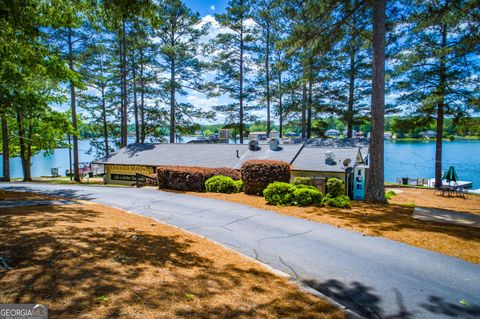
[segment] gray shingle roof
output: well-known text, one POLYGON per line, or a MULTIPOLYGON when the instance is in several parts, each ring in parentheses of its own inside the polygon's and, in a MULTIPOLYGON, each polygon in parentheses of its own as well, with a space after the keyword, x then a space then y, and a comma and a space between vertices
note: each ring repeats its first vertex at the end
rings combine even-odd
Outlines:
POLYGON ((131 144, 126 147, 119 150, 108 157, 93 162, 100 164, 142 165, 149 166, 173 165, 186 166, 219 167, 235 167, 241 163, 240 159, 248 149, 248 145, 210 144, 131 144), (237 158, 237 149, 239 154, 239 158, 237 158))
POLYGON ((99 164, 140 165, 149 166, 157 166, 168 165, 214 167, 227 167, 239 169, 244 161, 255 159, 281 160, 290 163, 295 159, 292 169, 299 170, 305 170, 335 172, 344 171, 343 160, 349 157, 352 161, 351 166, 355 163, 358 152, 358 148, 331 148, 309 147, 302 148, 302 144, 286 145, 280 145, 281 149, 277 151, 272 151, 268 145, 259 145, 259 149, 255 151, 250 151, 247 145, 223 144, 130 144, 107 157, 92 162, 99 164), (327 151, 334 152, 337 165, 328 165, 325 162, 327 151))
POLYGON ((249 160, 265 159, 272 160, 277 160, 284 161, 290 164, 295 157, 302 146, 301 144, 284 145, 280 145, 278 150, 274 151, 270 149, 269 145, 261 144, 263 145, 259 145, 259 149, 255 151, 248 150, 242 157, 242 162, 249 160))
POLYGON ((342 162, 347 159, 351 160, 348 167, 352 167, 356 162, 360 151, 356 148, 331 148, 309 147, 305 147, 294 161, 292 169, 297 170, 312 171, 335 172, 342 172, 346 170, 342 162), (327 161, 327 152, 331 152, 334 156, 334 161, 327 161))

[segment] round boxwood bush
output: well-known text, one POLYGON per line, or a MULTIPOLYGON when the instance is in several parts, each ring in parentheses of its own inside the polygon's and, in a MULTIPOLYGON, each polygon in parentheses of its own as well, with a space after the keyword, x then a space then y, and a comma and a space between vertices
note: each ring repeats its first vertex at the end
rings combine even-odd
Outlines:
POLYGON ((345 186, 342 180, 335 178, 329 178, 327 181, 327 194, 331 196, 330 197, 334 198, 345 195, 345 186))
POLYGON ((325 203, 327 206, 341 208, 349 208, 351 207, 350 203, 350 199, 348 196, 344 195, 336 197, 326 196, 325 199, 325 203))
POLYGON ((302 177, 298 176, 293 179, 292 184, 297 185, 303 185, 314 186, 313 184, 313 180, 311 178, 307 177, 302 177))
POLYGON ((220 176, 214 176, 208 179, 205 183, 205 187, 208 192, 225 193, 229 194, 238 192, 239 186, 239 185, 238 181, 233 180, 231 177, 219 175, 220 176))
POLYGON ((238 180, 234 181, 236 189, 237 194, 238 193, 243 191, 243 181, 241 180, 238 180))
POLYGON ((293 199, 293 193, 297 188, 293 185, 288 183, 282 182, 275 182, 270 184, 263 190, 263 194, 266 201, 269 204, 280 206, 292 205, 293 199))
POLYGON ((300 188, 315 190, 319 191, 319 189, 317 187, 309 185, 299 184, 294 186, 296 186, 296 188, 300 189, 300 188))
POLYGON ((298 188, 297 186, 297 189, 293 192, 292 196, 293 202, 296 206, 306 206, 313 205, 320 206, 322 203, 323 196, 321 192, 317 189, 315 188, 304 187, 298 188))

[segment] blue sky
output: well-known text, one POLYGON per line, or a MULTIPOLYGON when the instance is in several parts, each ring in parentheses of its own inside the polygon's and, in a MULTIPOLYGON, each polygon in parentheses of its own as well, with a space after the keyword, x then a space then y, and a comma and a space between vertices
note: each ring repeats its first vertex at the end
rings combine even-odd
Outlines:
POLYGON ((208 1, 202 0, 184 0, 185 4, 195 12, 199 12, 201 16, 212 15, 216 13, 222 13, 226 7, 229 1, 225 0, 206 0, 208 1))

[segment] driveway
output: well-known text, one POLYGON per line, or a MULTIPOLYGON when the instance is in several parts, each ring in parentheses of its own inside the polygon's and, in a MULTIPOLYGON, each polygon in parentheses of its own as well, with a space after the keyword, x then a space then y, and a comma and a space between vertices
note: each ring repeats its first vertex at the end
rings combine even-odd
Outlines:
POLYGON ((480 265, 469 263, 459 259, 421 249, 379 237, 364 236, 360 233, 351 231, 233 203, 173 193, 163 192, 149 188, 142 189, 118 187, 13 183, 0 183, 1 188, 13 190, 38 191, 44 193, 86 200, 119 208, 154 218, 206 237, 287 273, 367 318, 480 318, 480 265))

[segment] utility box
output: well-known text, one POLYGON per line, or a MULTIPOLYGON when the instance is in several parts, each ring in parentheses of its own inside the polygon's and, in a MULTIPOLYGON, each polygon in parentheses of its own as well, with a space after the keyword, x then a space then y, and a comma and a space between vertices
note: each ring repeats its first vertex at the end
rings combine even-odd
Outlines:
POLYGON ((355 167, 354 166, 353 179, 353 199, 356 200, 363 200, 365 199, 366 177, 368 169, 368 166, 364 165, 359 165, 355 167))
POLYGON ((322 194, 326 194, 326 178, 324 177, 312 177, 312 181, 314 186, 318 188, 322 193, 322 194))

